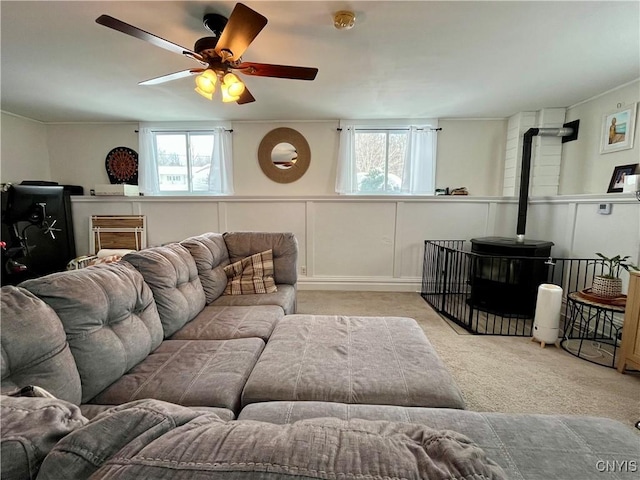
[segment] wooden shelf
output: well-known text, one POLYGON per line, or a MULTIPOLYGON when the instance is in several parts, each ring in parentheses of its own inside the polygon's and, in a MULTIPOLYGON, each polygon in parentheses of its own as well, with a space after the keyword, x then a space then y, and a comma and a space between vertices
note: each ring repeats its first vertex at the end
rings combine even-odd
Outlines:
POLYGON ((631 271, 624 322, 623 324, 621 345, 617 368, 620 373, 624 373, 625 369, 629 367, 640 370, 640 272, 636 271, 631 271))

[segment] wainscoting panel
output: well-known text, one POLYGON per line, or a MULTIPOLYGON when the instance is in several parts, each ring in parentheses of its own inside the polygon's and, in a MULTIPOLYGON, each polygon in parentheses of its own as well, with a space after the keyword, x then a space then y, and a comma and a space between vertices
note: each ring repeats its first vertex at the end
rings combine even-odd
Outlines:
POLYGON ((424 241, 428 239, 461 239, 468 240, 473 237, 485 236, 489 209, 489 204, 485 202, 470 203, 472 202, 456 203, 455 199, 447 200, 438 200, 430 203, 399 202, 398 207, 397 236, 398 249, 396 255, 396 269, 395 276, 402 278, 417 278, 421 277, 424 248, 424 241))
POLYGON ((557 257, 565 257, 569 254, 570 238, 567 238, 567 231, 571 229, 572 218, 570 215, 569 205, 565 204, 535 203, 529 206, 525 239, 534 240, 550 241, 554 243, 551 251, 551 255, 557 257))
POLYGON ((488 234, 491 230, 491 225, 487 236, 516 237, 517 215, 518 206, 516 198, 510 203, 496 203, 492 205, 496 212, 494 218, 493 229, 493 233, 488 234))
POLYGON ((328 276, 393 277, 395 224, 396 220, 396 202, 380 202, 348 202, 319 202, 315 204, 315 213, 313 218, 314 248, 309 254, 313 256, 313 275, 328 276))
MULTIPOLYGON (((78 255, 88 254, 89 245, 89 216, 95 215, 143 214, 147 216, 148 245, 158 245, 210 231, 222 232, 235 230, 292 231, 299 241, 299 289, 417 291, 420 287, 424 239, 469 239, 484 236, 516 236, 517 199, 510 197, 421 197, 324 197, 196 197, 164 198, 138 197, 132 198, 72 197, 75 235, 78 255)), ((613 194, 608 195, 585 195, 531 198, 529 206, 526 238, 554 241, 553 256, 592 258, 597 253, 630 255, 636 264, 640 256, 640 205, 631 195, 613 194), (604 202, 612 203, 612 215, 598 215, 597 205, 604 202)))
POLYGON ((183 202, 158 201, 154 202, 139 202, 139 213, 147 216, 147 238, 149 247, 180 241, 186 238, 207 232, 218 231, 219 223, 217 202, 199 202, 189 201, 183 202))
POLYGON ((298 240, 299 250, 299 257, 298 262, 299 266, 304 266, 307 252, 306 227, 306 204, 302 201, 277 202, 266 199, 261 199, 256 201, 228 202, 221 202, 221 215, 220 232, 233 231, 293 232, 298 240))
POLYGON ((602 215, 597 213, 598 203, 579 204, 577 208, 573 249, 573 253, 577 256, 590 257, 597 252, 601 252, 607 256, 622 254, 634 256, 638 253, 638 244, 640 240, 640 203, 636 202, 628 204, 613 204, 610 215, 602 215), (635 242, 635 248, 629 248, 635 242))

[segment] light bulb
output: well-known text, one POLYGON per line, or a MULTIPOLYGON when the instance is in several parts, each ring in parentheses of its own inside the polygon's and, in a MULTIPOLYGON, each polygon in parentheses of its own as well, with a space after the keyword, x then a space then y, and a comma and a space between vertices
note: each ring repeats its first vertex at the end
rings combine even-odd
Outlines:
POLYGON ((236 75, 232 73, 228 73, 224 75, 223 80, 224 83, 229 86, 232 84, 240 82, 240 81, 236 75))
POLYGON ((223 83, 221 86, 222 97, 222 101, 225 102, 231 102, 236 101, 240 98, 239 95, 231 95, 229 92, 229 87, 227 84, 223 83))
POLYGON ((227 90, 229 95, 233 97, 238 97, 244 92, 245 88, 244 84, 240 80, 235 74, 231 73, 227 73, 223 78, 223 82, 228 88, 227 90))
POLYGON ((238 96, 238 97, 243 93, 245 89, 245 85, 241 82, 240 82, 232 84, 228 88, 228 93, 232 96, 238 96))
POLYGON ((197 86, 194 90, 199 94, 204 97, 208 99, 208 100, 212 100, 213 92, 207 92, 203 90, 198 87, 197 86))
POLYGON ((213 94, 215 90, 215 85, 217 81, 217 77, 214 71, 207 69, 201 75, 197 76, 195 80, 196 84, 196 92, 197 92, 206 98, 211 99, 213 94))

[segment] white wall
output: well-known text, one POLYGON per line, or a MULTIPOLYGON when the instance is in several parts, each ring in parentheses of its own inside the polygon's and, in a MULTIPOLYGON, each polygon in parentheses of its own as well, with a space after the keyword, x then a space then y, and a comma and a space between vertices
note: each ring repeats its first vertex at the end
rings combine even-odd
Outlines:
POLYGON ((42 123, 2 112, 1 117, 1 143, 0 184, 9 182, 18 183, 23 180, 52 180, 47 142, 47 126, 42 123))
POLYGON ((63 184, 82 185, 85 189, 85 194, 89 195, 89 190, 94 188, 96 184, 110 184, 104 162, 111 149, 121 146, 128 147, 138 151, 137 123, 120 124, 48 124, 47 129, 47 143, 53 180, 63 184))
POLYGON ((502 173, 504 169, 505 149, 507 130, 507 120, 444 120, 439 120, 439 127, 443 128, 438 134, 438 144, 436 174, 436 188, 450 188, 467 187, 471 195, 482 196, 497 196, 502 194, 502 173))
MULTIPOLYGON (((337 121, 313 122, 233 122, 234 184, 236 195, 294 196, 305 195, 334 195, 338 142, 337 121), (258 165, 257 152, 260 141, 270 130, 283 126, 296 129, 307 138, 311 151, 311 161, 309 169, 301 179, 290 184, 277 184, 266 177, 258 165)), ((2 114, 2 166, 5 173, 1 178, 14 181, 29 179, 53 180, 63 184, 83 185, 86 194, 97 184, 109 183, 105 167, 106 154, 113 148, 123 146, 138 150, 137 123, 87 124, 44 124, 2 114)), ((495 196, 501 193, 501 174, 504 164, 504 145, 506 137, 506 120, 440 120, 440 126, 444 129, 438 133, 438 161, 436 171, 437 188, 466 186, 473 196, 495 196)))
MULTIPOLYGON (((88 253, 90 214, 143 214, 147 216, 149 245, 159 245, 208 231, 255 230, 294 232, 300 243, 300 265, 307 268, 308 275, 300 281, 303 288, 333 288, 411 290, 418 289, 424 239, 466 239, 489 235, 514 236, 517 207, 515 199, 501 196, 507 121, 498 120, 441 120, 438 142, 437 186, 467 186, 470 197, 342 197, 334 194, 337 143, 336 122, 240 122, 233 124, 235 184, 236 196, 197 198, 73 198, 73 206, 78 254, 88 253), (302 179, 287 186, 269 181, 256 162, 258 146, 266 132, 284 125, 300 131, 310 143, 312 155, 310 169, 302 179)), ((565 144, 560 190, 563 196, 531 198, 526 238, 554 241, 553 255, 561 257, 593 257, 594 253, 630 255, 638 263, 640 250, 640 207, 631 194, 605 194, 614 165, 638 163, 638 137, 634 149, 600 156, 599 151, 601 118, 618 104, 638 101, 638 82, 569 109, 566 121, 581 118, 579 141, 565 144), (613 203, 611 216, 597 215, 596 208, 599 203, 613 203), (598 194, 571 196, 573 192, 593 191, 598 194)), ((104 166, 105 155, 114 147, 127 146, 137 150, 136 124, 46 125, 3 116, 2 130, 3 178, 17 181, 29 177, 83 185, 86 190, 109 181, 104 166), (50 161, 50 169, 40 162, 43 157, 50 161), (6 171, 17 178, 5 177, 6 171)))
POLYGON ((334 194, 338 142, 337 121, 333 122, 284 122, 280 123, 268 122, 233 122, 234 187, 236 195, 275 195, 290 196, 311 194, 320 195, 334 194), (288 127, 299 131, 306 139, 310 147, 311 157, 309 168, 303 177, 297 181, 287 184, 278 184, 269 179, 262 171, 258 163, 258 148, 261 141, 266 134, 272 130, 281 127, 288 127))
POLYGON ((638 123, 636 122, 636 136, 633 148, 617 152, 601 154, 600 149, 603 117, 621 107, 628 106, 640 101, 640 80, 630 84, 568 109, 566 116, 567 122, 579 119, 580 123, 578 140, 564 144, 559 191, 560 195, 584 193, 606 193, 615 166, 640 163, 640 136, 638 132, 638 123))
MULTIPOLYGON (((235 195, 284 196, 315 195, 334 195, 338 142, 337 121, 310 122, 233 122, 234 176, 235 195), (284 126, 295 129, 305 136, 311 148, 311 162, 308 170, 300 180, 289 184, 279 184, 268 179, 259 167, 257 156, 258 147, 264 135, 273 129, 284 126)), ((506 131, 506 120, 479 120, 453 121, 441 120, 440 125, 443 129, 438 135, 438 151, 437 184, 452 187, 466 186, 473 195, 499 195, 502 190, 498 173, 502 169, 504 153, 503 148, 506 131)), ((49 156, 54 180, 64 184, 76 184, 84 186, 86 193, 97 184, 109 183, 105 168, 105 157, 112 148, 124 146, 138 150, 137 124, 52 124, 47 126, 49 156)))

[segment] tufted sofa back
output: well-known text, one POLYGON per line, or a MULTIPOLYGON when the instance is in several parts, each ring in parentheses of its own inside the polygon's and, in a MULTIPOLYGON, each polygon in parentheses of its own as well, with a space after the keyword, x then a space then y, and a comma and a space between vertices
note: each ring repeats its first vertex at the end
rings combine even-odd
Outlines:
POLYGON ((82 402, 88 401, 145 358, 160 345, 163 339, 162 327, 152 292, 144 281, 142 275, 126 262, 116 262, 73 271, 56 273, 24 282, 20 285, 45 301, 55 311, 62 322, 80 376, 82 388, 82 402))
POLYGON ((227 277, 224 271, 224 267, 230 264, 229 253, 223 235, 219 233, 206 233, 201 235, 188 238, 180 242, 190 253, 194 259, 205 294, 207 304, 211 303, 223 293, 227 284, 227 277))
POLYGON ((124 255, 123 260, 129 262, 140 272, 151 289, 156 302, 165 337, 169 337, 195 317, 203 310, 206 300, 204 290, 201 283, 195 261, 187 249, 178 243, 174 243, 159 247, 154 247, 124 255))
POLYGON ((277 284, 283 284, 296 285, 297 281, 297 267, 298 245, 297 239, 293 233, 249 232, 226 232, 223 236, 229 255, 230 262, 233 263, 251 255, 271 249, 273 250, 274 272, 274 277, 277 284))
POLYGON ((75 361, 71 353, 62 324, 53 309, 30 292, 20 287, 6 286, 1 288, 1 301, 0 316, 2 320, 1 351, 1 386, 3 394, 30 385, 35 385, 43 388, 59 398, 79 405, 81 400, 81 387, 80 378, 75 361))

